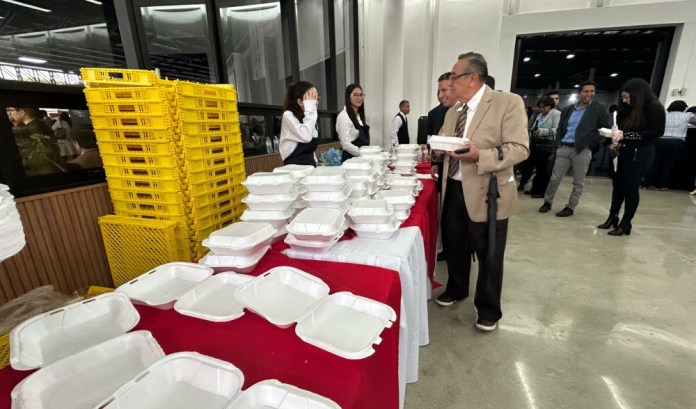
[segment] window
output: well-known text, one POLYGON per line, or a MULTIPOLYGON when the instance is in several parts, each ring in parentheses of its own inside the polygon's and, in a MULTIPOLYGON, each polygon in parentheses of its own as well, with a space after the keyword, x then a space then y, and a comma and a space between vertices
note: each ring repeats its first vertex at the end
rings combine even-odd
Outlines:
POLYGON ((332 82, 326 76, 332 70, 329 65, 331 54, 330 50, 328 9, 322 0, 295 0, 295 11, 297 19, 297 39, 300 75, 300 79, 313 83, 322 97, 319 103, 319 109, 328 109, 328 84, 332 82))
POLYGON ((340 110, 345 104, 345 90, 348 84, 356 82, 353 42, 354 31, 353 26, 353 2, 349 0, 334 0, 334 19, 336 52, 336 107, 340 110))

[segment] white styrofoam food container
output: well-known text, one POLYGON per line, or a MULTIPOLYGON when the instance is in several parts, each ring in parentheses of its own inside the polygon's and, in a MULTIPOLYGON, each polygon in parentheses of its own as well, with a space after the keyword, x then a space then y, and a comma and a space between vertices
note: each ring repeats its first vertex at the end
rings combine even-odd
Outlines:
POLYGON ((375 167, 374 163, 371 159, 367 159, 356 157, 345 161, 341 166, 341 167, 345 169, 347 174, 351 176, 358 175, 367 175, 371 174, 375 171, 375 167))
POLYGON ((459 137, 449 136, 431 135, 428 140, 428 143, 433 150, 448 151, 452 151, 463 148, 466 144, 468 142, 468 138, 463 138, 459 137))
POLYGON ((361 146, 359 149, 362 157, 363 152, 364 153, 377 153, 382 152, 382 147, 377 145, 367 145, 365 146, 361 146))
POLYGON ((297 198, 297 193, 291 189, 289 192, 280 194, 268 194, 260 195, 250 194, 241 200, 246 203, 249 209, 256 210, 276 210, 281 211, 292 207, 297 198))
POLYGON ((343 236, 344 232, 342 231, 335 237, 329 241, 309 241, 299 240, 291 234, 288 234, 285 239, 285 243, 289 244, 291 248, 297 250, 320 254, 326 252, 337 243, 338 240, 343 236))
POLYGON ((272 324, 285 329, 299 320, 309 310, 319 304, 329 293, 329 287, 320 279, 296 268, 282 266, 273 268, 250 281, 239 286, 235 293, 235 298, 247 308, 266 319, 272 324))
POLYGON ((210 249, 215 255, 247 256, 257 253, 260 249, 270 244, 278 230, 269 223, 237 222, 214 232, 206 239, 202 241, 202 245, 210 249))
POLYGON ((149 331, 134 331, 116 337, 64 358, 35 372, 14 387, 12 394, 12 409, 92 409, 149 366, 165 356, 160 346, 149 331))
POLYGON ((140 316, 126 295, 115 293, 107 293, 82 302, 74 303, 61 308, 32 317, 19 324, 10 333, 10 363, 13 369, 28 370, 44 366, 129 331, 138 323, 140 316))
POLYGON ((310 191, 339 191, 345 188, 347 181, 347 175, 344 168, 338 167, 318 167, 301 181, 301 184, 310 191))
POLYGON ((193 352, 182 352, 169 355, 155 363, 100 404, 99 409, 172 409, 176 408, 215 409, 223 409, 237 394, 241 389, 244 378, 242 372, 235 366, 227 362, 193 352))
POLYGON ((418 179, 414 176, 390 175, 387 181, 391 188, 395 190, 405 190, 414 193, 416 188, 418 185, 418 179))
POLYGON ((403 190, 398 189, 394 190, 383 190, 376 193, 376 198, 385 200, 396 210, 409 210, 415 204, 415 200, 412 194, 407 190, 403 190))
POLYGON ((351 208, 348 212, 347 215, 353 223, 357 223, 361 224, 368 223, 387 223, 393 215, 393 208, 384 200, 361 200, 353 203, 351 208))
POLYGON ((314 208, 308 208, 301 211, 286 228, 288 232, 293 234, 298 240, 317 241, 330 241, 343 229, 343 225, 345 221, 344 213, 340 210, 336 209, 314 208))
POLYGON ((413 161, 415 157, 415 152, 411 151, 407 151, 403 152, 398 152, 396 155, 397 159, 397 163, 399 161, 413 161))
POLYGON ((335 208, 347 200, 351 193, 351 186, 347 183, 344 188, 340 191, 327 192, 311 191, 301 197, 310 207, 321 208, 335 208))
POLYGON ((311 165, 302 165, 291 164, 282 166, 273 169, 273 173, 289 173, 293 178, 296 182, 300 180, 314 171, 315 167, 311 165))
POLYGON ((367 180, 361 180, 359 181, 351 181, 350 184, 351 189, 350 198, 361 198, 363 197, 368 193, 369 185, 367 180))
POLYGON ((410 217, 410 213, 411 211, 410 209, 402 210, 404 209, 400 210, 395 210, 394 213, 394 217, 395 217, 397 221, 402 222, 406 220, 410 217))
POLYGON ((243 306, 234 299, 234 292, 240 285, 249 281, 254 278, 253 276, 238 274, 231 272, 224 272, 213 276, 207 279, 179 299, 174 305, 174 309, 181 314, 209 321, 218 322, 225 322, 234 320, 244 315, 243 306))
POLYGON ((305 390, 272 379, 261 381, 253 385, 238 395, 232 403, 223 409, 254 409, 258 408, 277 409, 341 409, 339 405, 327 398, 305 390))
POLYGON ((171 309, 177 299, 214 273, 212 269, 195 263, 175 262, 161 265, 152 270, 141 275, 130 281, 119 286, 115 291, 127 295, 133 303, 146 305, 161 309, 171 309))
POLYGON ((373 239, 381 239, 385 240, 391 238, 395 232, 399 229, 400 223, 392 216, 389 222, 377 224, 373 223, 359 224, 354 223, 350 226, 356 233, 358 237, 373 239))
POLYGON ((270 245, 266 245, 256 252, 246 256, 238 256, 220 255, 212 253, 209 253, 198 262, 201 264, 210 267, 224 267, 239 273, 248 273, 252 271, 270 248, 270 245))
POLYGON ((373 344, 380 344, 382 340, 379 335, 385 328, 389 328, 397 317, 395 311, 388 305, 347 292, 338 292, 327 297, 315 308, 299 321, 295 329, 296 334, 305 342, 347 359, 361 359, 374 354, 373 344))
POLYGON ((415 153, 419 148, 420 150, 420 145, 418 144, 402 144, 398 145, 397 150, 399 153, 410 152, 415 153))
POLYGON ((245 186, 249 193, 258 195, 269 194, 281 194, 290 192, 294 183, 294 179, 290 174, 284 173, 262 172, 257 172, 253 174, 246 177, 248 178, 242 183, 245 186))
POLYGON ((274 228, 278 229, 286 225, 289 219, 293 217, 295 213, 294 209, 291 208, 284 211, 263 211, 247 209, 242 213, 240 220, 247 222, 255 222, 270 223, 274 228))

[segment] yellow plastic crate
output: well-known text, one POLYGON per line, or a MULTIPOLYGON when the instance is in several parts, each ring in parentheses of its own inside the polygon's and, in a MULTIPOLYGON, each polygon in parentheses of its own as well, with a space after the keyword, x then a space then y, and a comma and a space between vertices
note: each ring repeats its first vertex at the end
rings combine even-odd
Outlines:
POLYGON ((167 100, 159 101, 153 101, 124 100, 113 103, 89 103, 90 115, 103 115, 107 116, 120 115, 175 115, 177 112, 176 107, 172 106, 167 100))
POLYGON ((140 130, 136 129, 128 130, 113 129, 115 130, 96 130, 95 133, 98 141, 123 142, 154 142, 177 141, 180 139, 179 134, 170 129, 140 130))
POLYGON ((182 191, 183 187, 182 180, 178 179, 151 179, 132 177, 131 178, 123 177, 109 176, 107 180, 110 188, 126 190, 138 190, 153 191, 169 193, 173 192, 176 193, 182 191))
POLYGON ((244 210, 247 206, 240 201, 244 196, 233 194, 231 196, 214 201, 204 205, 199 205, 193 206, 191 210, 192 220, 202 219, 210 216, 214 214, 222 212, 228 209, 233 209, 234 212, 242 209, 238 206, 242 206, 244 210))
POLYGON ((225 177, 229 177, 234 175, 232 167, 227 165, 224 165, 196 171, 195 172, 188 170, 185 175, 187 185, 193 185, 203 183, 205 183, 225 177))
POLYGON ((87 67, 80 70, 83 81, 89 86, 95 85, 104 86, 102 85, 111 86, 149 86, 156 85, 159 80, 156 75, 155 71, 131 69, 101 68, 95 68, 87 67))
POLYGON ((230 112, 237 112, 237 104, 235 101, 204 97, 202 96, 193 96, 177 94, 175 99, 176 101, 176 105, 181 109, 185 109, 187 110, 192 109, 196 110, 205 109, 222 110, 230 112))
POLYGON ((234 112, 218 110, 180 110, 176 113, 178 114, 178 119, 182 121, 193 122, 209 121, 222 122, 235 122, 239 128, 239 117, 238 113, 234 112))
MULTIPOLYGON (((193 183, 194 182, 189 182, 188 187, 189 194, 191 197, 195 197, 220 191, 221 189, 232 188, 239 186, 243 186, 236 182, 234 174, 230 173, 226 173, 225 175, 193 183)), ((239 193, 243 191, 240 187, 231 193, 239 193)))
POLYGON ((190 135, 213 134, 240 132, 240 127, 238 122, 230 122, 211 121, 207 122, 179 122, 181 135, 190 135))
POLYGON ((223 166, 232 167, 240 162, 243 158, 242 154, 235 154, 231 153, 217 156, 213 156, 200 159, 190 159, 185 161, 186 172, 194 173, 214 168, 223 167, 223 166))
POLYGON ((8 365, 9 365, 10 357, 10 350, 9 333, 0 336, 0 370, 8 365))
POLYGON ((229 133, 208 134, 194 135, 188 135, 184 134, 180 135, 180 142, 184 147, 191 148, 235 144, 239 146, 239 150, 242 151, 241 138, 241 133, 237 132, 233 132, 229 133))
MULTIPOLYGON (((102 152, 101 155, 103 163, 105 167, 114 166, 118 167, 120 166, 144 168, 152 169, 153 168, 160 169, 164 168, 177 170, 184 165, 183 160, 176 155, 164 154, 148 154, 140 152, 136 153, 129 153, 115 154, 102 152)), ((231 158, 222 163, 231 162, 231 158)))
POLYGON ((123 154, 132 155, 145 154, 168 155, 172 156, 178 153, 177 147, 174 142, 158 141, 135 141, 115 142, 103 139, 98 142, 100 153, 105 154, 123 154))
POLYGON ((154 216, 162 214, 185 216, 187 215, 187 207, 182 203, 176 203, 172 204, 168 203, 146 202, 136 200, 132 201, 126 200, 118 200, 112 198, 113 207, 117 215, 123 213, 129 214, 133 213, 137 213, 145 215, 152 215, 154 216))
POLYGON ((146 203, 157 203, 180 204, 184 203, 183 192, 177 192, 154 190, 150 190, 120 189, 112 186, 111 181, 109 181, 109 189, 112 200, 127 201, 136 201, 146 203))
POLYGON ((113 104, 122 101, 143 101, 147 102, 160 101, 167 101, 170 103, 175 103, 175 95, 172 91, 174 90, 164 87, 122 87, 120 88, 85 88, 84 91, 88 105, 99 103, 113 104))
POLYGON ((203 84, 181 81, 175 81, 174 85, 177 94, 188 96, 204 97, 210 99, 219 99, 236 102, 236 92, 232 84, 203 84))
POLYGON ((114 285, 118 286, 162 264, 179 260, 174 234, 177 222, 153 221, 109 215, 99 218, 99 223, 106 252, 110 267, 114 285))
POLYGON ((136 165, 132 166, 122 165, 112 165, 110 166, 104 166, 107 178, 131 178, 139 180, 168 181, 181 181, 181 172, 179 168, 169 166, 163 167, 141 166, 136 165))
POLYGON ((181 159, 185 158, 190 161, 207 160, 213 160, 213 161, 224 158, 230 158, 226 160, 222 163, 231 163, 232 160, 240 154, 243 156, 241 145, 237 144, 218 145, 201 147, 186 147, 181 143, 176 144, 180 154, 181 159))
POLYGON ((91 115, 91 119, 95 130, 132 128, 135 129, 165 129, 172 128, 175 124, 174 119, 167 115, 147 116, 126 116, 122 115, 110 117, 111 116, 105 116, 91 115))

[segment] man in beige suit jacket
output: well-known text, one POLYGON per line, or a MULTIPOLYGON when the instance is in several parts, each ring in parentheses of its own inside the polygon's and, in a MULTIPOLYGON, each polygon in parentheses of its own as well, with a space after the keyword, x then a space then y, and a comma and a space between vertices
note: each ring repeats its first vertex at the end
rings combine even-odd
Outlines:
POLYGON ((443 202, 441 221, 443 244, 447 259, 449 278, 445 292, 435 299, 438 304, 446 306, 468 297, 471 254, 475 252, 479 261, 479 271, 474 302, 478 312, 477 329, 484 331, 493 331, 501 317, 500 299, 502 288, 503 262, 507 231, 508 218, 519 211, 513 167, 529 155, 526 111, 522 100, 518 95, 493 91, 484 84, 488 75, 487 64, 482 55, 475 53, 461 54, 452 71, 451 79, 456 97, 460 102, 447 112, 441 134, 455 136, 458 123, 468 141, 469 152, 465 153, 446 152, 442 182, 443 202), (496 176, 498 193, 496 221, 489 226, 487 213, 488 209, 487 196, 492 176, 496 176), (495 235, 492 247, 489 242, 489 227, 494 227, 495 235), (488 259, 490 248, 494 250, 488 259))

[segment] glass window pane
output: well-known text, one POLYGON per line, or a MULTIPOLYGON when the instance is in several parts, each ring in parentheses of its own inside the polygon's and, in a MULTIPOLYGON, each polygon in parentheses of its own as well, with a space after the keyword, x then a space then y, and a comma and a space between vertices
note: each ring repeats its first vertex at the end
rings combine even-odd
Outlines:
MULTIPOLYGON (((330 55, 328 11, 322 0, 296 0, 295 4, 297 20, 297 38, 299 57, 300 78, 314 84, 317 88, 320 95, 326 97, 328 88, 327 72, 330 55)), ((319 109, 327 109, 328 100, 324 97, 319 102, 319 109)))
POLYGON ((210 33, 205 6, 201 0, 200 4, 152 6, 140 8, 145 34, 145 41, 152 67, 160 69, 161 77, 182 79, 206 83, 217 82, 214 71, 214 61, 210 41, 210 33))
POLYGON ((348 84, 355 82, 354 68, 353 31, 353 4, 351 0, 334 0, 335 33, 336 43, 336 73, 337 106, 340 111, 345 104, 345 89, 348 84))
POLYGON ((268 153, 266 142, 268 135, 266 135, 266 124, 265 117, 260 115, 239 115, 243 146, 244 156, 250 156, 268 153))
POLYGON ((335 128, 333 125, 333 120, 329 117, 320 117, 318 123, 318 130, 320 142, 324 143, 332 141, 338 137, 334 138, 335 128))
POLYGON ((219 7, 221 40, 228 75, 227 82, 235 84, 238 94, 238 101, 271 105, 283 105, 285 90, 291 79, 290 64, 286 63, 290 54, 284 51, 284 32, 282 24, 280 2, 266 2, 259 4, 253 4, 219 7))
POLYGON ((81 2, 78 11, 72 2, 41 2, 43 11, 21 6, 17 4, 3 2, 0 24, 0 79, 63 84, 80 84, 79 67, 125 67, 125 60, 112 0, 103 0, 99 2, 81 2))

